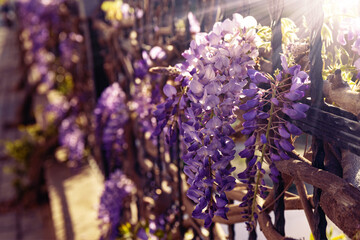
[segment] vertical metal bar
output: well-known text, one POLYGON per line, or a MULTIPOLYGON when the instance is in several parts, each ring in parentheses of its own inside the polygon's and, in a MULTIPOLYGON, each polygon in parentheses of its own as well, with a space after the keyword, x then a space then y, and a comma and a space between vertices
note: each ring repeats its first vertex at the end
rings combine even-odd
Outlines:
MULTIPOLYGON (((307 18, 311 30, 310 34, 310 51, 309 55, 310 65, 310 71, 309 76, 311 80, 311 103, 312 107, 319 108, 323 105, 323 85, 322 72, 323 64, 321 56, 322 44, 321 35, 321 31, 323 20, 323 15, 322 4, 320 0, 311 1, 307 0, 307 1, 311 7, 307 18)), ((314 215, 315 229, 314 236, 315 240, 326 239, 326 228, 327 222, 323 211, 319 204, 322 190, 314 187, 314 193, 313 197, 315 206, 314 215)), ((312 161, 312 166, 322 169, 324 169, 324 160, 325 156, 323 140, 318 138, 314 137, 312 143, 313 154, 312 161)))
POLYGON ((180 134, 178 126, 175 126, 176 129, 174 133, 175 134, 177 135, 176 146, 176 154, 175 154, 177 166, 177 177, 178 181, 177 183, 178 191, 179 211, 179 230, 181 239, 185 238, 184 237, 185 231, 183 224, 183 211, 182 207, 183 205, 182 196, 182 183, 181 173, 183 170, 183 164, 180 155, 181 155, 180 144, 181 140, 180 138, 180 134))
POLYGON ((277 69, 281 69, 281 65, 280 54, 282 51, 282 42, 281 21, 281 17, 284 6, 284 1, 282 0, 273 0, 269 1, 269 13, 271 22, 272 32, 271 46, 272 48, 272 64, 273 72, 277 69))

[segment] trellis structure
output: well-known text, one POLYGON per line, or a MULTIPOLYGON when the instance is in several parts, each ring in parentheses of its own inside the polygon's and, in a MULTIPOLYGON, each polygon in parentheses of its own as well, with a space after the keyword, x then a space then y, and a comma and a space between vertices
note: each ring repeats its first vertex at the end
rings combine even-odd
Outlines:
MULTIPOLYGON (((357 117, 353 114, 323 102, 323 88, 321 50, 322 7, 320 1, 312 1, 312 8, 307 8, 309 15, 318 17, 311 26, 310 47, 310 62, 311 98, 303 101, 311 105, 306 118, 293 122, 305 132, 313 136, 312 148, 313 152, 311 161, 293 151, 291 160, 277 162, 276 166, 282 173, 282 180, 272 188, 266 200, 257 200, 265 209, 258 212, 260 228, 268 239, 291 239, 285 236, 284 225, 284 211, 291 209, 304 209, 311 229, 316 239, 326 239, 326 215, 349 236, 353 237, 358 233, 360 226, 360 191, 342 178, 341 166, 339 162, 341 158, 341 149, 346 149, 360 156, 360 126, 357 117), (315 187, 313 196, 307 196, 304 181, 315 187), (297 187, 298 196, 286 191, 293 181, 297 187), (275 223, 271 222, 269 214, 272 209, 275 213, 275 223)), ((229 9, 221 13, 222 4, 230 2, 217 0, 199 1, 164 0, 160 1, 141 1, 131 0, 129 4, 144 9, 144 18, 125 23, 117 28, 107 25, 102 21, 83 17, 82 21, 88 21, 92 40, 86 44, 88 52, 92 47, 92 59, 88 58, 88 65, 94 68, 92 75, 97 98, 109 83, 120 82, 127 95, 128 100, 132 100, 131 89, 134 84, 134 72, 129 55, 138 55, 141 49, 148 49, 152 46, 158 45, 168 50, 169 58, 166 62, 162 62, 163 67, 151 69, 154 73, 165 73, 171 80, 178 73, 165 65, 175 63, 180 57, 181 52, 187 48, 191 37, 189 22, 185 20, 185 31, 180 34, 176 29, 174 20, 176 15, 179 19, 186 19, 185 15, 178 12, 187 13, 189 9, 198 10, 209 9, 198 14, 202 30, 207 31, 211 28, 212 24, 223 16, 229 16, 229 9), (138 48, 128 49, 136 39, 138 48), (132 31, 139 32, 137 37, 131 37, 132 31), (159 26, 156 32, 152 29, 153 25, 159 26), (184 11, 177 11, 180 7, 184 11)), ((182 172, 183 164, 180 159, 180 135, 173 145, 167 148, 162 134, 154 145, 141 134, 135 119, 131 119, 126 127, 125 135, 129 146, 123 166, 124 171, 136 184, 138 191, 136 195, 138 212, 137 216, 133 216, 132 222, 148 217, 151 213, 147 207, 151 205, 156 213, 162 213, 164 206, 170 208, 169 202, 177 206, 176 218, 172 224, 176 229, 174 238, 182 239, 186 228, 194 230, 194 238, 205 239, 226 239, 218 223, 229 224, 229 239, 234 239, 234 223, 243 222, 242 213, 243 209, 234 204, 229 205, 228 221, 216 216, 207 236, 201 229, 202 222, 185 216, 191 216, 194 205, 186 196, 185 192, 187 188, 185 176, 182 172), (146 196, 153 194, 150 188, 156 188, 160 208, 146 196)), ((274 0, 270 3, 270 18, 272 22, 272 56, 273 70, 280 68, 281 37, 281 19, 284 1, 274 0)), ((241 201, 246 192, 246 186, 238 184, 235 189, 227 193, 228 199, 241 201)), ((100 161, 105 158, 100 149, 95 148, 94 153, 103 169, 105 177, 108 178, 112 170, 106 161, 100 161)), ((248 12, 251 4, 245 1, 238 5, 240 11, 248 12)), ((163 86, 168 79, 161 76, 158 81, 163 86)), ((251 232, 249 238, 256 239, 256 232, 251 232)), ((83 31, 87 31, 86 25, 83 31)))
MULTIPOLYGON (((347 149, 356 154, 360 154, 360 125, 357 118, 354 114, 324 103, 323 98, 323 87, 321 49, 322 43, 321 37, 322 17, 322 6, 320 1, 312 1, 312 9, 307 8, 307 16, 312 16, 313 22, 310 35, 310 62, 311 98, 302 101, 311 106, 305 119, 294 121, 303 131, 313 136, 312 148, 313 152, 311 162, 293 151, 292 160, 276 162, 276 166, 282 173, 282 181, 274 187, 270 194, 263 204, 265 211, 258 211, 260 228, 268 239, 291 239, 285 236, 284 226, 285 224, 284 211, 290 209, 304 209, 307 218, 315 239, 326 239, 326 215, 349 236, 355 236, 360 227, 360 212, 358 208, 360 201, 360 191, 342 178, 341 166, 339 162, 341 157, 341 149, 347 149), (304 182, 314 185, 314 196, 307 195, 304 182), (296 185, 298 196, 285 192, 292 182, 296 185), (268 214, 271 209, 275 211, 275 224, 272 223, 268 214)), ((284 2, 274 0, 269 4, 273 35, 271 44, 273 50, 272 54, 273 70, 281 68, 280 62, 281 44, 281 19, 284 2)), ((171 159, 177 159, 176 165, 177 177, 179 195, 177 195, 180 206, 184 204, 187 213, 191 216, 192 203, 185 196, 184 191, 186 187, 180 183, 179 179, 185 180, 181 170, 182 166, 179 160, 179 151, 171 159)), ((242 209, 235 205, 231 205, 227 221, 215 216, 215 222, 229 225, 229 238, 234 239, 234 224, 244 221, 241 217, 242 209)), ((230 199, 241 201, 246 189, 240 183, 235 189, 227 194, 230 199)), ((160 36, 167 37, 175 35, 173 29, 167 25, 160 29, 154 36, 158 41, 160 36)), ((160 73, 172 76, 177 75, 172 68, 152 68, 153 73, 160 73)), ((189 2, 185 1, 182 5, 175 1, 170 2, 164 1, 172 10, 168 11, 173 13, 174 7, 179 6, 189 9, 189 2)), ((151 21, 150 15, 157 12, 153 10, 150 2, 145 1, 146 8, 147 24, 151 21)), ((200 231, 198 223, 191 219, 183 221, 181 212, 180 217, 180 226, 190 224, 200 231)), ((213 20, 209 20, 214 17, 204 18, 202 29, 206 30, 213 23, 215 19, 219 20, 219 13, 213 20)), ((218 227, 211 227, 209 238, 222 237, 218 227)), ((216 9, 221 8, 222 1, 209 1, 210 9, 216 9)), ((162 168, 163 163, 157 162, 154 166, 154 172, 160 171, 160 175, 163 170, 169 167, 162 168)), ((118 51, 117 52, 121 66, 126 66, 124 54, 118 51)), ((144 36, 150 36, 148 31, 140 39, 148 44, 152 41, 144 36)), ((256 239, 256 233, 250 233, 249 239, 256 239)), ((117 38, 119 33, 112 32, 111 37, 117 38)), ((158 24, 161 25, 161 19, 167 18, 158 16, 158 24)), ((124 69, 125 75, 130 77, 129 70, 124 69)), ((242 9, 249 8, 250 4, 245 4, 242 9)), ((158 151, 158 158, 165 152, 158 151)), ((116 40, 109 40, 114 44, 116 40)), ((114 48, 120 50, 121 46, 114 48)), ((141 27, 145 23, 139 23, 141 27)), ((186 34, 187 40, 190 34, 186 34)))

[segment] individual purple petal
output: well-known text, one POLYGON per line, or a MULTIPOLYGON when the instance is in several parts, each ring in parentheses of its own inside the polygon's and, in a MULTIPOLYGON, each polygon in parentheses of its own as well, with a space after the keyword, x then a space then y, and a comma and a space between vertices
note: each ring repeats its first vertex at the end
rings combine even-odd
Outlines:
POLYGON ((249 110, 251 108, 246 104, 248 103, 244 103, 244 104, 239 105, 239 109, 245 111, 249 110))
POLYGON ((248 97, 252 97, 256 95, 258 91, 258 89, 244 89, 243 92, 243 94, 247 96, 248 97))
POLYGON ((250 69, 248 69, 247 74, 248 72, 248 76, 252 79, 254 79, 255 75, 258 71, 252 68, 250 69))
POLYGON ((283 125, 280 125, 278 128, 278 129, 280 136, 287 139, 288 138, 291 136, 289 132, 285 129, 283 125))
POLYGON ((230 124, 226 124, 222 126, 223 135, 224 134, 228 136, 233 135, 231 134, 235 133, 235 131, 231 126, 230 124))
POLYGON ((246 111, 257 106, 258 106, 259 102, 259 100, 257 99, 251 99, 249 100, 245 103, 239 106, 239 109, 246 111))
POLYGON ((253 133, 256 128, 254 127, 249 127, 245 128, 240 132, 245 135, 249 135, 253 133))
POLYGON ((299 100, 303 98, 304 96, 305 95, 303 91, 295 90, 284 94, 284 98, 285 97, 290 100, 293 101, 299 100))
POLYGON ((238 176, 239 179, 247 179, 248 177, 248 172, 249 171, 245 170, 244 171, 239 173, 238 176))
POLYGON ((283 55, 280 56, 281 61, 281 65, 283 69, 284 72, 287 73, 288 73, 288 64, 285 56, 283 55))
POLYGON ((196 142, 193 143, 193 145, 192 143, 188 149, 188 151, 191 151, 189 152, 194 151, 195 151, 200 148, 200 143, 196 142))
POLYGON ((221 208, 225 207, 228 203, 228 199, 227 199, 225 194, 222 194, 222 196, 217 195, 215 196, 216 200, 216 203, 217 207, 221 208))
POLYGON ((220 126, 221 126, 222 123, 220 119, 216 116, 215 116, 209 120, 206 124, 205 127, 208 129, 214 129, 220 126))
POLYGON ((270 159, 273 161, 280 161, 281 159, 282 158, 278 155, 273 153, 270 153, 270 159))
POLYGON ((297 111, 293 109, 285 107, 283 109, 282 107, 282 112, 289 116, 292 119, 296 120, 301 119, 306 117, 306 114, 303 112, 297 111))
POLYGON ((257 126, 257 122, 255 118, 254 120, 242 122, 244 123, 242 124, 244 128, 256 128, 257 126))
POLYGON ((278 152, 281 158, 281 159, 285 160, 289 160, 290 158, 286 153, 280 150, 278 152))
POLYGON ((290 134, 295 135, 301 135, 302 131, 297 127, 293 124, 289 123, 291 122, 286 122, 286 124, 285 125, 288 130, 290 134))
POLYGON ((255 135, 250 136, 245 142, 244 145, 247 147, 251 146, 255 144, 256 139, 255 135))
POLYGON ((256 155, 255 157, 251 159, 248 163, 248 166, 251 167, 256 163, 257 159, 256 155))
POLYGON ((271 102, 275 105, 278 106, 279 104, 279 103, 278 99, 274 98, 271 98, 271 102))
POLYGON ((260 112, 258 115, 258 118, 261 119, 266 119, 270 117, 270 115, 269 114, 264 112, 260 112))
POLYGON ((291 105, 293 106, 292 107, 297 111, 302 112, 306 112, 309 108, 310 106, 306 104, 300 103, 295 103, 291 105))
POLYGON ((220 102, 220 101, 219 97, 218 97, 214 95, 210 95, 205 98, 205 102, 204 104, 205 110, 210 110, 216 107, 220 102))
POLYGON ((255 109, 253 110, 252 110, 244 114, 243 113, 243 117, 246 121, 250 121, 252 120, 256 117, 257 113, 257 110, 255 109))
POLYGON ((200 83, 200 82, 196 80, 192 80, 189 85, 189 90, 194 93, 194 94, 199 95, 201 96, 203 92, 204 87, 205 86, 200 83))
POLYGON ((278 170, 275 166, 276 165, 272 164, 268 167, 270 168, 270 173, 274 176, 276 177, 280 175, 279 171, 278 170))
POLYGON ((300 72, 301 67, 300 65, 297 65, 293 66, 288 69, 288 73, 295 76, 300 72))
POLYGON ((167 84, 166 83, 163 89, 164 94, 169 98, 170 98, 176 95, 177 92, 175 87, 171 85, 167 84))
POLYGON ((279 140, 277 139, 274 140, 274 146, 275 144, 276 148, 280 149, 279 140))
POLYGON ((288 141, 284 139, 281 139, 279 142, 280 145, 282 149, 288 152, 291 152, 294 148, 294 146, 288 141))
POLYGON ((154 60, 156 59, 160 60, 164 60, 166 57, 166 53, 161 47, 157 46, 156 46, 152 48, 149 53, 150 57, 154 60))
POLYGON ((201 191, 200 191, 196 189, 192 188, 190 188, 189 190, 188 188, 187 195, 190 199, 191 199, 196 203, 200 202, 199 201, 199 198, 204 195, 203 194, 201 191))
POLYGON ((267 141, 266 135, 264 133, 260 135, 260 139, 262 144, 265 144, 267 141))
POLYGON ((215 215, 219 216, 227 220, 229 219, 227 217, 226 214, 229 210, 229 208, 225 207, 221 208, 218 208, 215 213, 215 215))
POLYGON ((221 85, 218 81, 214 81, 212 82, 211 82, 205 86, 205 88, 208 94, 212 95, 216 95, 220 94, 221 90, 221 85))
POLYGON ((221 23, 221 26, 223 33, 230 33, 234 31, 235 25, 232 20, 228 19, 225 20, 225 21, 221 23))
POLYGON ((239 155, 240 157, 245 158, 249 158, 253 157, 254 153, 255 152, 246 148, 240 152, 239 155))
POLYGON ((258 84, 262 82, 264 83, 268 83, 269 81, 269 79, 268 79, 261 73, 253 69, 249 69, 248 72, 248 74, 253 83, 258 84))
POLYGON ((249 109, 252 108, 256 107, 257 105, 258 107, 259 101, 258 99, 250 99, 252 100, 248 100, 246 104, 248 105, 249 109))
POLYGON ((204 226, 205 228, 209 228, 211 226, 212 222, 212 219, 208 214, 205 218, 204 226))
POLYGON ((256 72, 254 77, 253 82, 257 84, 260 83, 268 83, 269 81, 269 79, 265 77, 262 73, 258 72, 256 72))
MULTIPOLYGON (((309 75, 305 72, 303 71, 299 71, 296 75, 297 76, 293 76, 296 78, 296 82, 298 80, 300 80, 300 83, 304 84, 308 84, 309 82, 308 83, 309 79, 309 75)), ((293 79, 293 82, 295 82, 295 79, 293 79)))
POLYGON ((212 66, 211 65, 207 65, 205 68, 205 73, 204 78, 211 81, 212 80, 214 80, 216 75, 214 70, 212 66))

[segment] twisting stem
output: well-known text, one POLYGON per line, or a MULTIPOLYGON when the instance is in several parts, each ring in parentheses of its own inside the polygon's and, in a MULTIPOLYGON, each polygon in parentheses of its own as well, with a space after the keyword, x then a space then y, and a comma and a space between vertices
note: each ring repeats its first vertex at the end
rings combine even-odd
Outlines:
MULTIPOLYGON (((256 206, 256 197, 258 193, 259 189, 260 181, 262 173, 261 173, 260 169, 257 169, 256 176, 257 174, 256 180, 254 193, 254 197, 252 201, 250 222, 251 221, 252 223, 254 219, 254 214, 256 206)), ((268 139, 272 123, 272 119, 274 110, 274 105, 275 104, 271 103, 270 112, 269 111, 270 118, 269 116, 268 123, 266 133, 266 139, 268 139)), ((258 160, 262 166, 262 164, 264 159, 266 147, 267 147, 267 143, 264 143, 262 149, 261 153, 260 160, 258 160)), ((275 93, 273 90, 272 96, 273 98, 275 97, 275 93)))

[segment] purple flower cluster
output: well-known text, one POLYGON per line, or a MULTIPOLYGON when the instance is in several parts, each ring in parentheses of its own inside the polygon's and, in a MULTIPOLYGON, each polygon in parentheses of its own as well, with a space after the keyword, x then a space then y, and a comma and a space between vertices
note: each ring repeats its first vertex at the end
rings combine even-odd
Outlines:
POLYGON ((117 238, 118 232, 118 227, 120 223, 121 217, 121 213, 124 206, 124 202, 125 198, 129 196, 135 187, 132 181, 125 176, 119 169, 110 175, 110 179, 105 182, 105 188, 103 193, 100 199, 100 204, 98 214, 98 218, 101 219, 100 229, 106 224, 111 224, 109 239, 112 240, 117 238))
POLYGON ((279 173, 274 164, 275 161, 291 159, 287 153, 292 151, 294 147, 292 143, 291 135, 301 135, 301 130, 287 120, 285 120, 286 116, 295 120, 306 117, 305 113, 309 107, 308 105, 296 102, 304 97, 309 81, 308 76, 305 72, 301 71, 299 65, 288 67, 285 57, 281 57, 283 70, 274 79, 255 70, 249 68, 248 72, 251 82, 248 89, 244 89, 243 93, 246 97, 246 102, 240 106, 240 110, 246 111, 243 115, 244 120, 242 133, 250 136, 244 144, 246 148, 239 153, 240 156, 247 159, 247 168, 242 172, 238 174, 239 179, 244 183, 248 184, 248 191, 240 205, 242 207, 248 206, 250 208, 244 213, 248 214, 247 224, 249 229, 253 227, 257 218, 255 211, 255 207, 261 207, 256 204, 256 198, 259 193, 261 197, 265 197, 265 183, 262 177, 265 173, 263 166, 264 159, 268 162, 270 170, 269 174, 272 180, 276 183, 279 173), (267 90, 260 89, 257 85, 262 82, 271 84, 271 88, 267 90), (260 154, 256 154, 257 150, 260 154))
POLYGON ((60 121, 65 116, 71 105, 66 98, 66 97, 60 94, 56 91, 50 91, 47 95, 48 103, 45 107, 45 109, 44 113, 49 117, 50 121, 47 122, 60 121))
POLYGON ((152 113, 154 111, 156 104, 153 102, 156 98, 156 92, 152 91, 152 87, 144 78, 141 83, 134 86, 134 92, 132 100, 130 104, 131 108, 136 114, 136 120, 139 126, 140 130, 145 136, 149 136, 153 133, 156 126, 156 120, 152 113))
MULTIPOLYGON (((351 50, 360 55, 360 18, 358 17, 351 17, 347 16, 342 18, 341 19, 339 25, 338 33, 337 38, 338 43, 339 43, 344 46, 347 44, 347 41, 351 42, 352 40, 351 50)), ((357 74, 357 79, 360 79, 360 58, 356 58, 358 59, 354 62, 354 65, 358 73, 357 74)), ((351 15, 348 13, 344 12, 344 15, 351 15)))
POLYGON ((166 53, 161 47, 155 46, 148 53, 145 51, 142 52, 142 59, 138 60, 134 60, 133 64, 135 81, 131 93, 132 98, 130 104, 130 110, 136 113, 136 120, 140 128, 140 131, 145 134, 146 137, 151 135, 154 131, 156 126, 156 120, 152 113, 161 99, 161 95, 159 87, 159 83, 158 79, 159 75, 155 74, 149 74, 149 67, 157 65, 153 61, 160 61, 166 58, 166 53))
POLYGON ((83 157, 85 146, 85 135, 76 122, 76 118, 73 114, 71 116, 63 120, 60 126, 59 131, 59 140, 60 146, 61 146, 65 147, 68 151, 68 159, 74 163, 80 162, 83 157))
POLYGON ((40 76, 40 81, 46 84, 48 88, 53 87, 53 83, 49 76, 49 61, 47 57, 47 52, 46 48, 47 42, 50 37, 49 27, 52 23, 56 23, 59 21, 58 14, 54 14, 57 10, 54 4, 44 4, 38 0, 30 0, 26 1, 17 1, 16 4, 20 25, 23 30, 22 41, 28 41, 31 43, 28 55, 28 57, 30 56, 32 60, 34 66, 40 76), (27 36, 27 39, 24 37, 27 36))
POLYGON ((229 164, 235 154, 235 145, 230 136, 235 132, 231 126, 236 120, 235 110, 240 103, 243 88, 247 83, 247 69, 252 69, 255 64, 254 58, 258 56, 257 44, 259 39, 255 29, 257 24, 255 19, 251 17, 244 18, 238 14, 233 14, 233 20, 227 19, 223 22, 216 23, 210 33, 199 33, 191 43, 190 49, 182 53, 186 60, 179 68, 182 73, 176 80, 181 81, 180 92, 172 85, 165 85, 164 92, 168 98, 166 102, 159 105, 154 113, 158 121, 158 125, 155 134, 157 134, 172 120, 169 137, 171 144, 174 121, 177 120, 188 152, 182 157, 185 163, 184 171, 188 178, 189 188, 187 194, 197 205, 193 213, 193 217, 205 220, 205 226, 209 227, 212 222, 212 218, 216 215, 226 218, 228 200, 224 192, 234 188, 236 179, 230 175, 236 169, 229 164), (183 110, 185 114, 185 120, 176 115, 179 109, 183 110))
POLYGON ((126 96, 118 83, 114 83, 107 88, 106 88, 102 94, 99 99, 96 107, 94 111, 95 117, 95 129, 97 138, 101 142, 108 159, 116 158, 114 159, 117 160, 123 152, 126 147, 126 143, 124 137, 124 129, 125 125, 129 119, 128 108, 126 104, 126 96))
POLYGON ((161 214, 157 216, 154 220, 150 219, 149 222, 148 226, 141 226, 138 230, 136 234, 137 239, 145 240, 152 239, 167 239, 170 237, 167 233, 166 229, 166 225, 168 221, 165 215, 161 214), (148 228, 148 231, 146 231, 146 228, 148 228))
POLYGON ((79 47, 79 44, 82 40, 82 36, 73 32, 72 31, 72 26, 66 24, 60 15, 59 6, 65 2, 65 0, 48 1, 32 0, 25 0, 23 1, 16 1, 17 12, 19 16, 19 22, 22 29, 21 39, 25 43, 27 43, 25 47, 27 51, 27 61, 31 66, 31 71, 36 71, 36 75, 42 83, 46 90, 53 88, 55 83, 55 79, 52 75, 54 68, 53 66, 56 58, 59 57, 63 66, 67 69, 74 65, 74 60, 73 56, 79 47))

